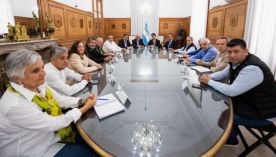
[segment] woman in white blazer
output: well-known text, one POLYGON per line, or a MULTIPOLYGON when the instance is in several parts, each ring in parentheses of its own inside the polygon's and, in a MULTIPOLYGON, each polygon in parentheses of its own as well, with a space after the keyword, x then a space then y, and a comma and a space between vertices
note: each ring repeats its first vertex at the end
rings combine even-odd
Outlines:
POLYGON ((102 69, 102 66, 99 64, 98 64, 90 59, 85 55, 85 45, 83 42, 79 41, 75 41, 72 46, 70 50, 69 51, 69 68, 77 72, 82 74, 94 71, 100 69, 102 69))

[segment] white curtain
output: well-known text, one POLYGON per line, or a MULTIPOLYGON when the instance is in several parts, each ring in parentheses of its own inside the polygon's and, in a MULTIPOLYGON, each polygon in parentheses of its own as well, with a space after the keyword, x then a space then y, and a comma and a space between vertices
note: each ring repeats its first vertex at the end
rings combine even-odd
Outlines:
POLYGON ((131 8, 131 35, 142 34, 144 30, 146 22, 147 21, 149 34, 154 33, 158 34, 159 29, 159 1, 161 0, 131 0, 131 4, 130 2, 131 8))
POLYGON ((14 19, 14 18, 11 5, 11 1, 9 0, 0 0, 0 5, 1 3, 0 8, 0 34, 7 33, 8 33, 8 29, 7 27, 8 23, 12 24, 13 25, 15 24, 14 19))
POLYGON ((199 46, 197 41, 201 38, 206 36, 207 21, 208 7, 208 0, 193 0, 192 9, 191 19, 190 30, 190 37, 191 35, 194 39, 194 43, 198 46, 199 46))
POLYGON ((259 57, 269 66, 275 77, 276 78, 275 74, 276 70, 276 11, 275 7, 276 5, 276 1, 274 0, 249 0, 248 3, 247 18, 245 30, 245 34, 244 38, 248 44, 249 52, 259 57))

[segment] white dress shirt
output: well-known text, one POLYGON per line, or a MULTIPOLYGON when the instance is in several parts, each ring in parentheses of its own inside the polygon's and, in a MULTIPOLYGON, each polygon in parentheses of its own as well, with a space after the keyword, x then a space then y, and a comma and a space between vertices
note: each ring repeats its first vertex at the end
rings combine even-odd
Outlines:
POLYGON ((191 46, 193 47, 190 47, 187 51, 187 47, 189 46, 184 46, 184 47, 177 49, 178 53, 184 54, 188 54, 189 52, 196 51, 195 47, 191 46))
POLYGON ((46 76, 45 78, 48 85, 61 94, 70 96, 78 92, 86 86, 88 82, 87 80, 82 80, 82 76, 79 74, 68 68, 62 69, 64 70, 59 70, 50 62, 44 66, 45 73, 46 71, 46 76), (67 80, 74 81, 81 81, 71 86, 67 84, 66 83, 67 80))
POLYGON ((59 106, 62 108, 75 108, 60 116, 49 116, 46 112, 42 112, 42 109, 36 104, 32 100, 36 93, 25 88, 15 83, 11 83, 11 86, 22 95, 8 90, 5 92, 0 101, 0 156, 3 157, 33 156, 34 157, 51 157, 55 155, 64 145, 64 144, 57 143, 60 139, 59 135, 55 133, 58 130, 67 127, 71 122, 75 122, 81 117, 81 113, 79 109, 73 107, 77 107, 79 98, 69 97, 60 95, 48 86, 44 84, 38 87, 39 92, 40 95, 45 96, 45 88, 46 86, 52 90, 55 99, 59 102, 59 106))
POLYGON ((103 50, 105 53, 108 52, 118 52, 122 50, 122 48, 117 45, 114 41, 110 42, 108 40, 104 42, 103 46, 103 50))

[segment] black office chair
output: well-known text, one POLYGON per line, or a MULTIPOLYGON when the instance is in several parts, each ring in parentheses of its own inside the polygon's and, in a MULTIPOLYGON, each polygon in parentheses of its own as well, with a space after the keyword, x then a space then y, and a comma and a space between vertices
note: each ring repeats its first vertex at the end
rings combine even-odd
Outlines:
POLYGON ((276 126, 272 123, 270 124, 265 126, 259 127, 261 126, 249 126, 241 125, 244 126, 254 137, 258 138, 256 139, 258 140, 249 146, 244 137, 242 134, 241 130, 238 127, 238 134, 240 137, 245 148, 245 151, 240 154, 239 157, 244 157, 250 153, 253 150, 259 146, 259 145, 264 144, 273 151, 276 156, 276 150, 275 148, 268 140, 276 135, 276 126), (259 135, 258 133, 259 131, 259 135))

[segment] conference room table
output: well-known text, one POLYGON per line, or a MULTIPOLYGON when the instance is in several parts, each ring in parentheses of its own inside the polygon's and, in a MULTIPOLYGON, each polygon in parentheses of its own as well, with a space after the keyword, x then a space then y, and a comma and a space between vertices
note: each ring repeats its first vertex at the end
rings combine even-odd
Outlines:
POLYGON ((119 55, 112 61, 103 65, 103 69, 97 72, 100 80, 99 84, 93 85, 92 92, 99 96, 112 93, 117 98, 116 91, 122 90, 128 95, 128 101, 122 103, 127 108, 123 111, 100 120, 93 108, 81 118, 77 124, 77 128, 83 138, 96 152, 102 156, 111 156, 126 157, 135 156, 176 157, 214 156, 226 141, 232 128, 233 114, 232 104, 229 98, 209 87, 197 87, 199 73, 182 64, 178 60, 176 55, 166 50, 145 48, 143 49, 135 49, 127 53, 119 55), (151 123, 157 129, 160 136, 160 144, 147 149, 143 149, 133 142, 133 133, 137 126, 144 126, 151 123), (183 74, 183 67, 186 71, 183 74))

